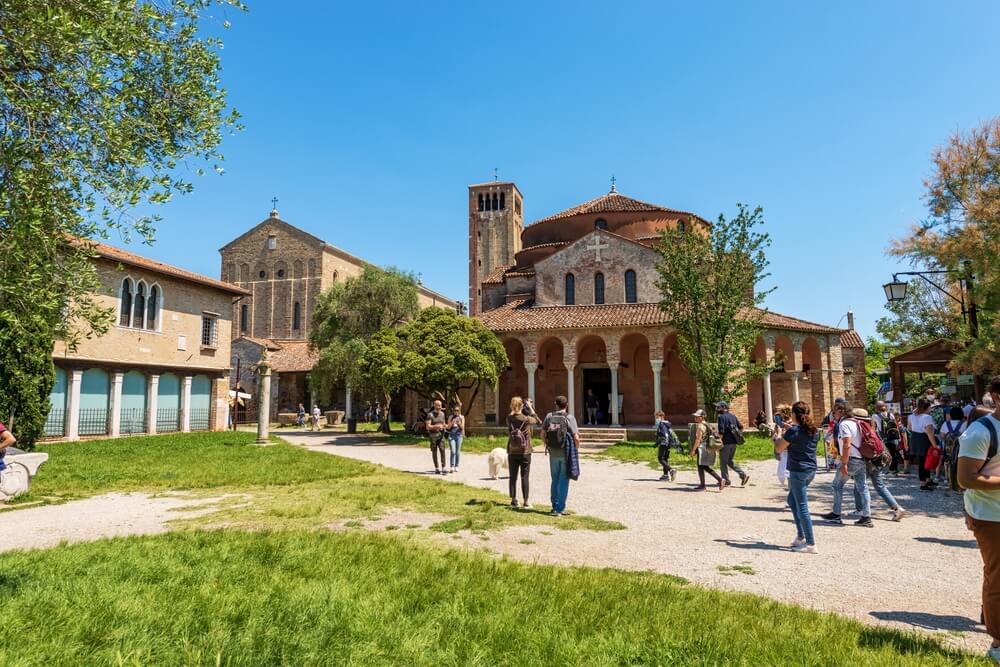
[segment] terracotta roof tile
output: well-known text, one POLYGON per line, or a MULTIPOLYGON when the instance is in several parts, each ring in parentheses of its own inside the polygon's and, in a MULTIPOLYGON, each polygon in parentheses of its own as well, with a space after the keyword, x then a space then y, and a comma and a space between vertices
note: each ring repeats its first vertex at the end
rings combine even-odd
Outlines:
POLYGON ((853 330, 847 330, 842 333, 840 338, 841 342, 841 347, 846 348, 864 348, 865 344, 859 334, 853 330))
POLYGON ((482 284, 488 284, 492 285, 499 284, 503 284, 505 274, 509 269, 513 268, 513 265, 501 265, 498 266, 482 280, 482 284))
POLYGON ((94 242, 93 246, 96 253, 101 257, 119 263, 167 275, 190 282, 210 287, 233 294, 248 295, 249 291, 235 285, 149 259, 133 253, 101 243, 94 242))
POLYGON ((535 224, 572 217, 577 215, 612 212, 661 212, 679 215, 694 215, 687 212, 647 203, 625 196, 617 192, 610 192, 604 195, 558 213, 536 221, 535 224))
POLYGON ((316 364, 319 356, 317 352, 310 349, 307 341, 275 341, 280 348, 270 353, 273 372, 299 372, 310 371, 316 364))
MULTIPOLYGON (((485 326, 495 332, 558 329, 584 329, 593 328, 667 325, 671 318, 654 303, 558 306, 533 306, 529 299, 510 300, 505 305, 478 315, 485 326)), ((764 315, 763 323, 767 327, 817 333, 841 333, 839 329, 769 312, 764 315)))

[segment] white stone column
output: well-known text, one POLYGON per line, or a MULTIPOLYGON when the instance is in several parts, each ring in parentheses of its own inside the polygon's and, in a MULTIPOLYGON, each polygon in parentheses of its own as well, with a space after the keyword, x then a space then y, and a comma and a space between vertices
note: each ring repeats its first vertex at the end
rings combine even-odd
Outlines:
POLYGON ((66 415, 65 438, 68 440, 79 440, 80 397, 83 371, 79 369, 73 369, 69 375, 69 382, 66 415))
POLYGON ((191 398, 192 376, 184 376, 182 380, 181 407, 181 432, 190 432, 190 416, 191 398))
POLYGON ((618 375, 620 362, 615 361, 608 364, 611 371, 611 380, 612 384, 611 391, 611 401, 612 425, 621 426, 618 401, 619 389, 619 380, 618 375))
POLYGON ((764 399, 764 407, 767 420, 769 424, 773 422, 774 409, 773 404, 771 382, 771 374, 769 373, 763 377, 764 399))
POLYGON ((575 364, 567 363, 564 362, 567 370, 567 388, 568 410, 569 414, 575 414, 575 364))
POLYGON ((147 434, 152 435, 157 433, 158 388, 159 378, 159 374, 152 374, 148 376, 147 387, 147 434))
POLYGON ((800 373, 798 372, 791 373, 793 385, 792 386, 792 394, 793 402, 798 402, 800 399, 799 391, 799 387, 800 373))
POLYGON ((535 402, 535 375, 538 365, 537 363, 526 362, 525 367, 528 377, 528 398, 531 398, 533 405, 535 402))
POLYGON ((270 401, 271 389, 271 369, 266 348, 258 366, 260 378, 258 397, 257 434, 256 442, 259 444, 269 444, 269 438, 270 401))
POLYGON ((496 416, 496 424, 498 425, 502 423, 501 415, 500 411, 501 407, 500 400, 500 384, 498 380, 494 387, 494 412, 496 416))
POLYGON ((110 403, 110 430, 109 437, 116 438, 120 436, 121 430, 121 404, 124 373, 120 372, 115 372, 112 377, 112 381, 110 403))
POLYGON ((663 410, 662 403, 662 394, 661 377, 663 362, 663 360, 654 359, 650 361, 652 367, 654 382, 654 412, 663 410))

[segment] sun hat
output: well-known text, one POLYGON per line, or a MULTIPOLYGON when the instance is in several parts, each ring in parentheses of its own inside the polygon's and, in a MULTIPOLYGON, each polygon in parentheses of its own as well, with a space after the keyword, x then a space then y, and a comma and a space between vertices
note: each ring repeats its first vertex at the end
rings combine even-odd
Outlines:
POLYGON ((851 410, 851 417, 858 419, 866 420, 870 419, 870 416, 866 409, 859 408, 855 408, 851 410))
POLYGON ((699 409, 692 413, 692 416, 702 417, 706 417, 707 416, 704 410, 703 409, 699 409))

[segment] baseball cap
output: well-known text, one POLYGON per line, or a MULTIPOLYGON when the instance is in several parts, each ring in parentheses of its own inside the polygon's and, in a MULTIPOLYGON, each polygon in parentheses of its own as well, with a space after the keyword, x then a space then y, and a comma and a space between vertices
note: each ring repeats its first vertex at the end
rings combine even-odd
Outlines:
POLYGON ((692 416, 706 417, 706 413, 703 409, 699 409, 692 413, 692 416))
POLYGON ((713 405, 717 408, 722 408, 727 409, 729 408, 729 404, 724 401, 720 401, 716 403, 713 405))

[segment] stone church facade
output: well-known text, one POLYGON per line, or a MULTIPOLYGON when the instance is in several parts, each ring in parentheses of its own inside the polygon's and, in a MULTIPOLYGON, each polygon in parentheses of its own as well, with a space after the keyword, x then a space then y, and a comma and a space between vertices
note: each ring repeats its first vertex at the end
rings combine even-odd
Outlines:
MULTIPOLYGON (((308 345, 315 305, 321 294, 337 283, 359 275, 369 263, 282 220, 276 209, 267 218, 220 249, 222 280, 246 290, 248 295, 232 302, 232 386, 239 384, 254 395, 257 379, 253 369, 266 346, 269 350, 272 367, 272 419, 279 411, 294 410, 299 402, 308 405, 312 402, 306 379, 318 358, 308 345)), ((433 306, 457 309, 461 303, 418 284, 418 300, 421 308, 433 306)), ((339 389, 323 407, 345 408, 348 399, 345 389, 339 389)))
MULTIPOLYGON (((689 415, 702 405, 700 389, 679 358, 676 335, 660 306, 656 266, 660 257, 653 247, 661 231, 669 228, 707 234, 712 224, 697 215, 635 200, 613 190, 603 196, 525 226, 521 223, 523 200, 516 184, 496 182, 468 187, 470 242, 470 310, 501 339, 510 360, 496 389, 481 396, 469 410, 471 422, 490 425, 506 414, 511 396, 532 396, 541 411, 550 409, 556 395, 567 395, 575 415, 584 415, 584 396, 589 389, 599 399, 604 424, 651 424, 655 410, 663 409, 671 420, 687 424, 689 415), (494 202, 513 203, 516 208, 494 208, 494 202)), ((775 405, 800 399, 810 403, 816 414, 825 414, 836 397, 856 393, 856 385, 845 386, 845 376, 864 378, 863 354, 855 354, 857 333, 768 311, 764 317, 765 331, 751 352, 759 361, 779 359, 778 370, 749 384, 746 393, 734 402, 733 411, 748 425, 761 408, 769 414, 775 405), (845 356, 845 342, 853 349, 845 356)))

